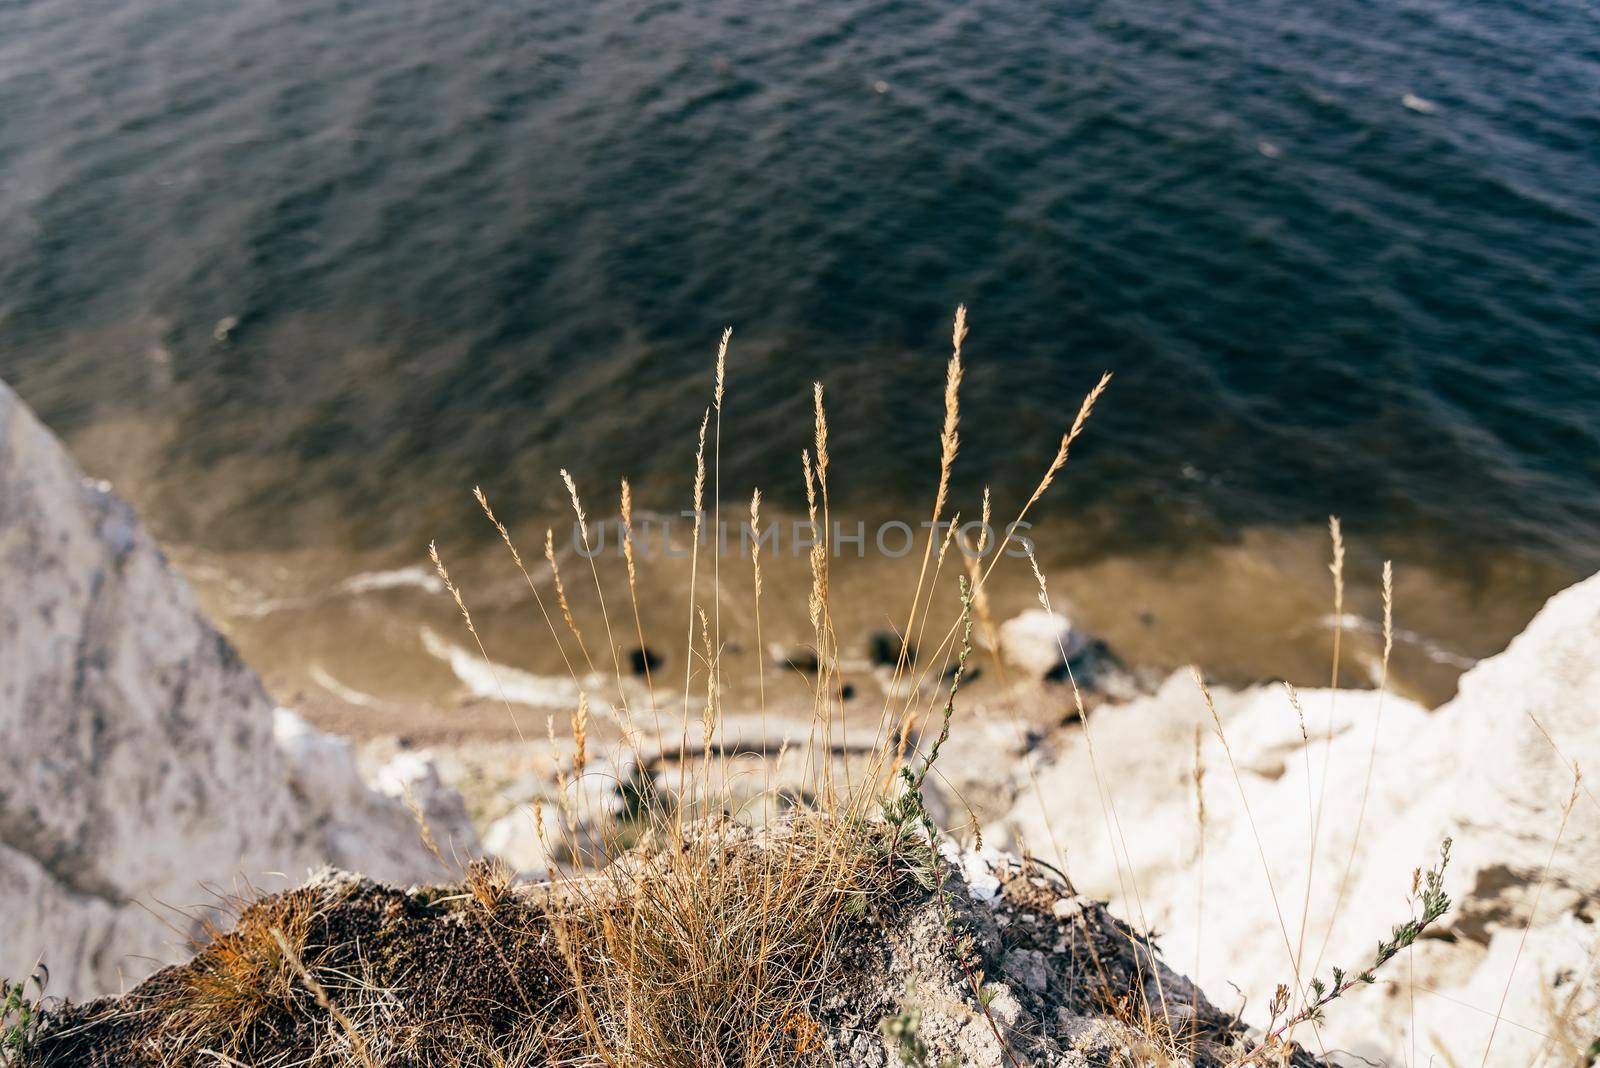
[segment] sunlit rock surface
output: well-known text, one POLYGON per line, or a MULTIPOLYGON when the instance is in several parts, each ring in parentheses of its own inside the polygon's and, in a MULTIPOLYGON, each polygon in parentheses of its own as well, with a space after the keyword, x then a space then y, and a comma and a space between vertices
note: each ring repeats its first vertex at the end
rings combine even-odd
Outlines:
MULTIPOLYGON (((189 952, 193 906, 217 904, 217 895, 297 884, 309 868, 330 862, 400 883, 442 875, 438 862, 423 846, 407 806, 362 784, 345 744, 282 718, 252 671, 199 612, 192 594, 126 505, 104 486, 88 481, 62 446, 9 389, 0 383, 0 895, 11 911, 0 946, 0 976, 25 977, 41 958, 48 964, 51 994, 81 996, 115 991, 189 952)), ((463 820, 446 833, 471 835, 463 820)), ((446 810, 432 792, 420 802, 446 810)))
POLYGON ((1296 1035, 1314 1051, 1344 1051, 1352 1063, 1407 1064, 1415 1040, 1416 1063, 1480 1063, 1494 1030, 1490 1064, 1530 1064, 1544 1054, 1566 1062, 1587 1046, 1600 1026, 1594 917, 1600 892, 1600 808, 1586 784, 1573 803, 1573 767, 1600 770, 1600 575, 1556 595, 1505 651, 1467 672, 1456 698, 1432 713, 1401 698, 1356 691, 1301 692, 1305 729, 1281 685, 1214 694, 1238 781, 1192 676, 1176 673, 1154 696, 1096 712, 1091 720, 1093 755, 1081 730, 1068 733, 1037 773, 1045 803, 1023 781, 1011 823, 1041 853, 1059 841, 1080 890, 1113 899, 1115 910, 1137 926, 1160 931, 1168 957, 1219 998, 1232 982, 1247 996, 1246 1019, 1260 1024, 1276 983, 1294 981, 1293 956, 1325 978, 1335 963, 1350 971, 1370 965, 1377 942, 1406 917, 1413 870, 1433 864, 1443 837, 1455 838, 1446 884, 1457 904, 1437 933, 1391 963, 1374 988, 1356 990, 1330 1007, 1320 1035, 1304 1027, 1296 1035), (1203 854, 1194 773, 1198 731, 1205 803, 1203 854), (1321 810, 1314 869, 1309 844, 1321 810), (1527 942, 1518 960, 1518 943, 1533 914, 1527 942), (1372 783, 1361 816, 1369 763, 1372 783))

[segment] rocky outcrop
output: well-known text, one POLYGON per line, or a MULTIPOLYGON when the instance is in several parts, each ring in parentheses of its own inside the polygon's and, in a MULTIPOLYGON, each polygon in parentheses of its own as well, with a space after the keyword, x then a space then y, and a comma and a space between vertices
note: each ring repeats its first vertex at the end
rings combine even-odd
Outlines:
MULTIPOLYGON (((488 867, 476 867, 463 885, 400 890, 351 875, 326 871, 302 888, 253 902, 231 929, 185 964, 166 969, 123 997, 56 1009, 30 1064, 120 1068, 184 1063, 197 1049, 264 1068, 312 1063, 435 1064, 742 1063, 753 1034, 769 1048, 757 1063, 888 1068, 895 1063, 979 1068, 1107 1068, 1159 1064, 1175 1068, 1220 1068, 1254 1046, 1239 1026, 1162 960, 1151 942, 1043 866, 992 852, 964 852, 947 844, 934 880, 920 840, 896 863, 874 864, 871 890, 826 926, 827 964, 802 983, 802 1001, 785 1005, 781 1028, 751 1028, 759 1006, 740 1004, 734 1015, 691 1021, 648 1061, 639 1057, 638 1020, 593 971, 595 924, 626 925, 635 889, 674 869, 666 855, 642 847, 617 859, 611 872, 516 888, 488 867), (249 1004, 248 1026, 241 1024, 240 1003, 249 1004)), ((761 830, 690 831, 720 835, 709 876, 729 913, 760 925, 765 898, 728 873, 747 862, 799 878, 815 868, 816 837, 797 847, 787 824, 761 830)), ((653 995, 668 1007, 689 1003, 679 989, 717 980, 696 975, 659 976, 643 961, 637 974, 671 981, 653 995)), ((783 945, 765 945, 760 959, 730 959, 732 968, 780 968, 787 959, 783 945)), ((718 949, 751 944, 730 936, 718 949)), ((1297 1057, 1279 1063, 1305 1068, 1310 1060, 1297 1057)), ((782 982, 770 996, 790 997, 782 982)), ((750 989, 732 982, 718 992, 750 989)))
POLYGON ((1241 988, 1245 1018, 1259 1023, 1277 982, 1293 982, 1295 956, 1326 978, 1331 966, 1364 967, 1391 926, 1405 919, 1413 870, 1431 863, 1444 836, 1456 842, 1446 884, 1457 903, 1439 932, 1393 963, 1374 988, 1358 990, 1332 1005, 1320 1033, 1301 1028, 1298 1038, 1352 1064, 1480 1063, 1494 1033, 1489 1064, 1574 1063, 1600 1030, 1595 919, 1600 900, 1600 809, 1586 785, 1574 796, 1574 762, 1600 769, 1600 575, 1555 596, 1508 649, 1465 674, 1455 699, 1432 713, 1398 697, 1351 691, 1301 693, 1305 731, 1283 687, 1214 695, 1239 782, 1190 673, 1175 675, 1153 696, 1092 715, 1093 753, 1077 728, 1059 739, 1057 751, 1037 773, 1045 806, 1024 781, 1010 823, 1041 852, 1058 842, 1081 889, 1113 898, 1116 911, 1141 926, 1163 931, 1163 947, 1209 991, 1241 988), (1197 731, 1204 787, 1194 782, 1197 731), (1312 828, 1320 821, 1314 868, 1311 863, 1312 828), (1361 813, 1369 761, 1372 787, 1361 813), (1196 797, 1204 797, 1203 839, 1196 797))
MULTIPOLYGON (((298 881, 307 869, 330 861, 399 882, 440 875, 439 863, 423 848, 407 806, 364 787, 345 746, 281 714, 227 641, 200 615, 193 596, 124 502, 84 476, 62 446, 8 388, 0 383, 0 897, 11 910, 0 943, 0 975, 26 976, 41 958, 49 967, 51 993, 78 996, 117 990, 189 951, 193 906, 215 903, 215 896, 298 881)), ((459 822, 438 835, 471 835, 459 822)))

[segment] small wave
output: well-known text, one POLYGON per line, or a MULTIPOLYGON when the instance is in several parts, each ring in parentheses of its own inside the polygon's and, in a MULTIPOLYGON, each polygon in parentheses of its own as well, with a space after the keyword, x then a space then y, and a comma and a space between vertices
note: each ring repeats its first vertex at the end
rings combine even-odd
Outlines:
POLYGON ((205 575, 222 585, 229 598, 228 615, 239 618, 260 619, 279 612, 303 609, 315 606, 328 596, 355 596, 394 589, 415 588, 434 594, 443 592, 443 584, 436 574, 420 566, 359 573, 338 583, 329 593, 278 597, 271 597, 216 569, 210 569, 205 575))
POLYGON ((278 612, 305 608, 316 604, 319 598, 308 596, 273 598, 251 591, 243 592, 236 589, 228 591, 235 598, 227 614, 238 618, 253 619, 261 619, 278 612))
POLYGON ((572 679, 539 675, 511 666, 489 662, 477 652, 448 642, 429 627, 421 627, 421 640, 428 653, 447 663, 460 682, 475 696, 497 701, 501 699, 528 707, 547 710, 572 708, 578 703, 579 689, 572 679))
POLYGON ((339 699, 356 706, 373 709, 384 707, 383 703, 379 698, 347 686, 331 675, 319 664, 313 663, 308 671, 312 680, 339 699))
MULTIPOLYGON (((1395 640, 1415 647, 1435 663, 1467 671, 1478 663, 1477 659, 1462 655, 1445 648, 1426 636, 1403 628, 1394 628, 1393 635, 1395 640)), ((1354 614, 1347 613, 1342 616, 1330 614, 1322 618, 1322 624, 1330 629, 1342 625, 1343 629, 1377 635, 1382 635, 1382 624, 1354 614)))
POLYGON ((341 582, 334 588, 334 592, 340 594, 360 594, 409 587, 417 588, 429 593, 441 593, 444 589, 442 581, 437 574, 420 565, 395 569, 359 573, 341 582))

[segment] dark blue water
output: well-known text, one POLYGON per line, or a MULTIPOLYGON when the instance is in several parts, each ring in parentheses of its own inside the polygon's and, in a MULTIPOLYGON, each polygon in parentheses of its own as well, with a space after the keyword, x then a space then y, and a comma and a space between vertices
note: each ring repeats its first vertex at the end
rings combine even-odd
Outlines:
POLYGON ((425 538, 480 531, 462 488, 482 480, 514 518, 560 507, 559 466, 590 482, 628 472, 647 499, 682 501, 718 331, 736 325, 723 461, 729 482, 795 506, 812 379, 828 383, 840 503, 885 511, 929 497, 951 309, 962 300, 973 310, 958 495, 1024 498, 1083 393, 1103 368, 1119 376, 1050 508, 1077 521, 1071 554, 1083 559, 1317 523, 1328 513, 1422 565, 1469 577, 1501 564, 1531 599, 1600 564, 1600 10, 1587 0, 1121 0, 960 4, 431 0, 6 0, 0 3, 0 373, 142 506, 163 537, 204 550, 343 548, 409 558, 425 538))

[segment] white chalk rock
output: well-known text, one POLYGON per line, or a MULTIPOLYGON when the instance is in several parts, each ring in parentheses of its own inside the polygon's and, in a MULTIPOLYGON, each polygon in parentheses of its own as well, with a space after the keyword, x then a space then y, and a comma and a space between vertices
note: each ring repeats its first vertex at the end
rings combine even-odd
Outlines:
POLYGON ((279 707, 273 712, 273 739, 286 760, 291 781, 297 792, 323 816, 356 810, 365 803, 368 791, 359 776, 353 749, 347 741, 317 731, 294 711, 279 707))
POLYGON ((1305 919, 1305 962, 1325 979, 1335 963, 1352 972, 1370 965, 1375 947, 1404 918, 1413 869, 1432 865, 1445 835, 1455 839, 1445 887, 1457 901, 1442 928, 1454 941, 1427 939, 1381 974, 1378 986, 1353 991, 1329 1007, 1320 1043, 1360 1063, 1405 1064, 1415 1037, 1417 1063, 1480 1063, 1503 991, 1509 989, 1489 1064, 1531 1064, 1557 1050, 1561 1064, 1578 1055, 1558 1043, 1600 1030, 1600 990, 1595 987, 1593 902, 1600 897, 1600 806, 1581 793, 1562 832, 1563 812, 1572 795, 1572 762, 1600 768, 1600 575, 1555 596, 1508 649, 1465 674, 1457 697, 1433 713, 1398 697, 1351 691, 1302 692, 1306 733, 1281 686, 1213 695, 1240 776, 1237 784, 1197 688, 1187 672, 1176 674, 1155 694, 1094 718, 1094 758, 1076 727, 1062 738, 1056 759, 1038 772, 1047 803, 1041 807, 1026 783, 1012 816, 1027 843, 1047 849, 1053 828, 1080 892, 1108 898, 1135 925, 1162 931, 1165 952, 1219 998, 1235 983, 1249 999, 1245 1019, 1257 1024, 1275 986, 1294 976, 1278 911, 1295 946, 1305 919), (1193 772, 1196 728, 1201 729, 1206 818, 1203 865, 1193 772), (1558 830, 1561 836, 1523 954, 1511 968, 1558 830), (1306 913, 1312 812, 1324 811, 1306 913), (1364 818, 1361 798, 1376 751, 1364 818), (1101 807, 1100 788, 1116 811, 1101 807), (1347 860, 1352 874, 1340 895, 1347 860))
POLYGON ((187 954, 186 937, 199 933, 190 916, 172 910, 215 901, 215 893, 296 884, 311 867, 330 862, 384 879, 409 881, 439 874, 403 805, 365 790, 340 744, 276 713, 258 679, 199 612, 191 592, 123 502, 101 484, 89 483, 58 441, 8 388, 0 383, 0 897, 11 911, 0 939, 0 975, 24 976, 41 957, 50 968, 50 994, 81 997, 114 991, 187 954))
POLYGON ((999 641, 1005 659, 1036 679, 1042 678, 1064 662, 1083 651, 1087 640, 1063 614, 1037 609, 1030 609, 1002 624, 999 633, 999 641))
POLYGON ((550 867, 550 857, 543 842, 549 841, 555 849, 566 835, 559 815, 546 807, 537 811, 530 805, 519 805, 511 812, 493 822, 483 836, 483 850, 502 861, 521 876, 532 879, 546 878, 550 867), (542 840, 538 821, 541 817, 544 823, 542 840))
POLYGON ((445 857, 462 862, 479 850, 478 838, 464 800, 458 791, 443 781, 436 762, 424 752, 402 752, 377 769, 372 778, 372 788, 382 795, 402 802, 410 812, 415 807, 445 857))

